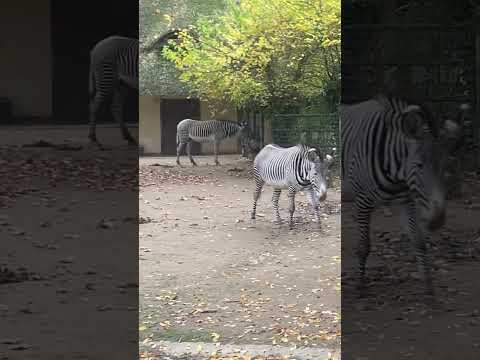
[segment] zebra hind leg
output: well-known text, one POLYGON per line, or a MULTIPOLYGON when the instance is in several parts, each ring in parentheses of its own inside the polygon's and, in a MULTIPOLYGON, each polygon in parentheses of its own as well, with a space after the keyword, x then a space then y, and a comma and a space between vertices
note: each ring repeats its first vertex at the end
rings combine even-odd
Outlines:
POLYGON ((289 227, 291 231, 294 227, 294 222, 295 202, 295 198, 296 190, 292 188, 289 188, 288 196, 289 200, 289 227))
POLYGON ((124 117, 125 111, 124 112, 125 104, 125 100, 127 96, 127 91, 124 87, 119 84, 116 87, 114 91, 113 98, 111 106, 111 111, 114 118, 119 125, 123 139, 127 141, 129 145, 137 146, 137 142, 130 133, 127 128, 124 117))
POLYGON ((197 166, 196 162, 194 160, 192 155, 191 154, 191 150, 192 142, 190 142, 192 141, 188 142, 186 146, 187 150, 187 153, 191 163, 192 163, 193 166, 197 166))
POLYGON ((275 214, 275 223, 279 225, 280 224, 282 224, 282 220, 280 216, 279 209, 279 200, 281 193, 281 189, 274 189, 273 192, 272 201, 273 207, 275 214))
POLYGON ((263 185, 264 185, 264 181, 260 178, 256 177, 255 180, 255 188, 253 196, 253 205, 251 213, 251 219, 254 220, 256 219, 256 211, 257 203, 260 197, 263 185))
POLYGON ((177 165, 181 166, 180 160, 180 156, 182 153, 186 145, 186 143, 179 143, 177 146, 177 157, 176 161, 177 165))
POLYGON ((216 166, 219 166, 220 164, 218 160, 218 153, 219 147, 219 143, 218 141, 214 141, 214 153, 215 159, 214 161, 216 166))
POLYGON ((104 99, 97 93, 93 99, 91 99, 90 107, 89 112, 90 119, 89 120, 89 134, 88 136, 90 143, 100 146, 96 134, 96 122, 104 103, 104 99))

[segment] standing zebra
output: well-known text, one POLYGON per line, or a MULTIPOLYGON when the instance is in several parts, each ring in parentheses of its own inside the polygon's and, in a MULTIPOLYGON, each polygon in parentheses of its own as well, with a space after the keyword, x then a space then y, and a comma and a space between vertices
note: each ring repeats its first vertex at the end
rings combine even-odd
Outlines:
POLYGON ((255 157, 253 168, 253 176, 255 180, 256 187, 254 193, 253 208, 251 214, 251 219, 255 219, 257 202, 260 197, 262 188, 264 184, 270 185, 274 187, 272 201, 276 217, 276 223, 281 223, 278 204, 282 189, 288 189, 290 221, 289 222, 290 229, 294 227, 295 196, 296 192, 304 190, 310 203, 314 209, 318 224, 320 227, 319 201, 325 200, 327 193, 327 178, 329 166, 333 158, 328 154, 323 161, 316 149, 301 145, 285 148, 270 144, 265 146, 255 157))
POLYGON ((364 290, 366 261, 370 251, 369 231, 371 214, 374 208, 381 204, 402 203, 408 214, 408 230, 415 241, 416 255, 419 270, 425 281, 427 295, 434 296, 429 263, 426 254, 426 240, 431 232, 444 225, 446 213, 446 191, 444 175, 449 145, 459 136, 459 126, 453 121, 449 120, 440 125, 424 107, 408 104, 402 100, 383 96, 353 105, 343 105, 342 110, 342 192, 342 200, 352 195, 359 229, 358 264, 358 286, 362 295, 364 290))
POLYGON ((248 129, 245 125, 236 123, 231 121, 221 120, 214 120, 202 121, 189 119, 185 119, 178 123, 176 136, 177 142, 177 164, 180 165, 180 156, 184 150, 185 146, 191 163, 195 166, 197 165, 194 160, 191 154, 191 147, 192 141, 202 143, 209 142, 213 142, 215 158, 215 164, 219 166, 218 153, 220 144, 224 139, 232 137, 240 137, 242 152, 242 157, 245 153, 246 143, 248 129))
POLYGON ((128 89, 125 86, 138 90, 138 49, 139 43, 137 39, 117 36, 111 36, 102 40, 95 45, 91 51, 90 56, 89 92, 90 94, 90 121, 89 138, 91 142, 98 144, 96 133, 96 124, 97 118, 104 107, 110 103, 110 109, 114 118, 119 124, 123 137, 129 144, 136 145, 136 142, 129 132, 124 121, 124 107, 128 89))

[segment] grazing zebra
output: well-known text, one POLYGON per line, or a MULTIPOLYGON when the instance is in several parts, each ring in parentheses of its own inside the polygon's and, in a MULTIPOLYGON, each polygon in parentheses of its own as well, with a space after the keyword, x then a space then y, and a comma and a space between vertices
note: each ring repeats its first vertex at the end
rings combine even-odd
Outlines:
POLYGON ((186 146, 187 153, 192 164, 195 166, 197 165, 194 160, 191 154, 191 147, 192 141, 202 143, 209 142, 213 142, 215 158, 215 164, 220 166, 218 159, 218 153, 220 144, 224 139, 232 137, 240 137, 242 152, 242 157, 245 153, 246 141, 248 129, 245 125, 225 120, 214 120, 202 121, 189 119, 185 119, 177 124, 177 133, 176 137, 177 141, 177 164, 180 165, 180 156, 186 146))
POLYGON ((138 90, 138 49, 139 43, 137 39, 118 36, 111 36, 102 40, 95 45, 91 51, 90 56, 90 77, 89 82, 90 104, 90 121, 89 138, 92 143, 99 144, 96 135, 96 121, 102 109, 110 103, 110 109, 114 118, 119 124, 123 138, 133 145, 137 145, 136 141, 129 132, 124 121, 124 107, 128 89, 129 88, 138 90))
MULTIPOLYGON (((446 191, 444 175, 449 146, 459 137, 459 127, 455 121, 448 120, 441 124, 423 107, 407 104, 403 99, 380 97, 356 104, 342 106, 342 201, 350 195, 353 199, 359 229, 358 264, 358 286, 362 295, 364 290, 366 261, 370 251, 369 231, 371 214, 374 208, 381 204, 402 203, 408 215, 408 229, 415 242, 416 256, 420 274, 424 277, 427 295, 434 295, 429 263, 426 253, 426 240, 432 231, 444 225, 446 213, 446 191)), ((458 114, 463 116, 463 111, 458 114)))
POLYGON ((295 209, 295 195, 297 191, 305 190, 309 202, 314 209, 318 224, 320 227, 319 201, 325 200, 327 193, 327 178, 329 166, 333 158, 328 154, 323 160, 316 149, 301 145, 285 148, 270 144, 265 146, 257 155, 254 161, 252 173, 255 181, 256 186, 253 198, 253 208, 251 214, 251 219, 255 219, 257 202, 260 197, 262 188, 264 184, 270 185, 274 187, 272 201, 276 217, 276 223, 281 223, 278 204, 282 189, 288 189, 290 221, 288 222, 291 230, 294 225, 293 217, 295 209))

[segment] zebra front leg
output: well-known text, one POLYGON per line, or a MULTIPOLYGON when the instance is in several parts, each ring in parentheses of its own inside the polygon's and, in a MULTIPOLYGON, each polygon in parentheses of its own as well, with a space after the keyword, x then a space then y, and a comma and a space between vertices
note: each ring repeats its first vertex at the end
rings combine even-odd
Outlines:
POLYGON ((365 204, 357 204, 357 223, 359 227, 359 237, 360 235, 357 251, 358 262, 357 275, 357 288, 359 292, 359 296, 362 297, 365 295, 366 291, 365 276, 366 264, 370 251, 370 240, 369 236, 370 228, 370 221, 372 209, 371 207, 366 207, 365 204))
POLYGON ((177 165, 181 166, 180 161, 180 156, 184 150, 186 143, 179 143, 177 146, 177 157, 176 161, 177 165))
POLYGON ((190 160, 193 166, 197 166, 197 165, 193 158, 191 154, 191 147, 192 143, 193 142, 189 141, 186 146, 187 148, 187 153, 190 160))
POLYGON ((295 200, 296 190, 290 186, 288 194, 289 202, 289 227, 291 231, 294 227, 294 220, 295 204, 295 200))
POLYGON ((125 100, 127 96, 126 89, 120 85, 117 85, 115 89, 113 94, 113 98, 111 106, 111 111, 113 116, 115 120, 119 125, 123 139, 127 141, 129 145, 137 146, 137 143, 130 133, 125 123, 124 114, 125 100))
POLYGON ((415 238, 416 230, 411 228, 411 222, 412 216, 416 217, 414 208, 412 214, 411 204, 405 204, 400 207, 400 222, 401 226, 400 235, 400 243, 403 249, 409 249, 409 244, 411 244, 413 239, 415 238))
POLYGON ((434 299, 434 291, 431 271, 431 267, 428 254, 427 255, 426 241, 429 237, 429 233, 425 231, 423 227, 418 224, 417 217, 417 212, 415 202, 410 201, 407 208, 408 220, 408 227, 410 238, 415 238, 415 254, 417 262, 418 271, 421 279, 425 280, 425 293, 427 297, 427 302, 432 302, 434 299))
POLYGON ((307 199, 313 208, 315 214, 317 225, 318 228, 321 229, 321 225, 320 210, 319 205, 312 190, 307 190, 306 193, 307 199))
POLYGON ((317 223, 318 230, 322 228, 321 224, 320 209, 318 204, 315 204, 314 206, 314 210, 317 223))
POLYGON ((258 178, 256 178, 255 185, 256 185, 253 196, 253 205, 251 213, 251 219, 254 220, 256 219, 256 211, 257 203, 260 197, 262 188, 264 184, 264 181, 258 178))
POLYGON ((431 266, 429 257, 427 253, 425 237, 423 234, 418 234, 416 241, 416 257, 420 273, 425 283, 425 291, 428 301, 433 300, 435 296, 431 271, 431 266))
POLYGON ((276 187, 273 191, 272 200, 273 207, 275 214, 275 223, 277 224, 281 224, 282 222, 279 211, 279 200, 281 193, 281 189, 276 189, 276 187))
POLYGON ((215 140, 214 143, 214 147, 215 165, 220 165, 219 161, 218 160, 219 141, 215 140))

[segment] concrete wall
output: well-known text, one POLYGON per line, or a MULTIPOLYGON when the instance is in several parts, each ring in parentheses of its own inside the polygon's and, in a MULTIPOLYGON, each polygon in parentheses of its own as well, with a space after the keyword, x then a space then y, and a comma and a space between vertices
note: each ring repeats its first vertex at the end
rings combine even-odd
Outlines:
MULTIPOLYGON (((201 120, 212 120, 210 119, 237 121, 237 113, 233 106, 226 105, 221 109, 213 113, 209 110, 207 102, 201 102, 201 120)), ((239 140, 237 138, 233 139, 231 138, 223 141, 220 145, 219 154, 230 154, 239 153, 241 149, 239 140)), ((213 144, 209 143, 201 144, 201 154, 213 154, 213 144)))
POLYGON ((161 153, 161 131, 160 108, 160 97, 156 96, 139 96, 139 144, 143 147, 144 153, 161 153))
POLYGON ((0 31, 3 35, 0 39, 0 85, 0 97, 11 98, 13 115, 19 117, 27 116, 50 117, 52 113, 52 59, 50 35, 50 0, 2 0, 0 14, 0 31), (16 34, 10 37, 9 34, 16 34))
MULTIPOLYGON (((143 148, 144 154, 157 154, 161 153, 161 126, 160 107, 161 97, 157 96, 139 96, 139 143, 143 148)), ((234 107, 228 106, 220 110, 215 113, 211 113, 206 102, 201 102, 201 120, 206 120, 213 119, 237 121, 237 114, 234 107)), ((241 150, 238 139, 227 139, 220 144, 220 153, 226 154, 239 153, 241 150)), ((207 143, 201 145, 201 154, 213 154, 213 144, 207 143)))

